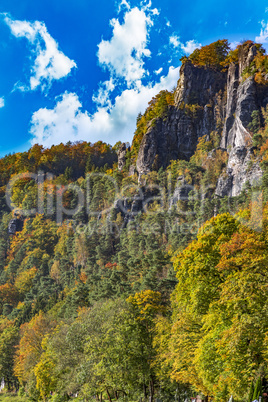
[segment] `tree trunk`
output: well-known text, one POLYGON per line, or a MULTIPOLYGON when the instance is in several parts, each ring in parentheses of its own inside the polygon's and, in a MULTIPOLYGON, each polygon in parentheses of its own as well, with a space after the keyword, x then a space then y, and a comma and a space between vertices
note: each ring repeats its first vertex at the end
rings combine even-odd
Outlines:
POLYGON ((153 378, 150 382, 150 402, 153 402, 154 398, 154 383, 153 378))
POLYGON ((146 402, 147 396, 147 388, 145 382, 143 385, 144 391, 144 396, 146 402))
POLYGON ((110 402, 112 402, 110 394, 107 388, 106 390, 109 401, 110 402))
POLYGON ((11 384, 9 378, 7 378, 7 386, 8 392, 11 391, 11 384))

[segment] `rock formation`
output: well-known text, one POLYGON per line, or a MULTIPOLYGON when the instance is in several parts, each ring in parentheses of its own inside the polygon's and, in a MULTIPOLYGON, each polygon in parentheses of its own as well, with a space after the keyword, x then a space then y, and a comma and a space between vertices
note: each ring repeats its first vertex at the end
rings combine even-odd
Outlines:
POLYGON ((250 168, 250 162, 253 156, 252 141, 251 136, 248 130, 248 126, 251 121, 252 112, 256 110, 260 111, 262 106, 265 106, 268 102, 268 89, 265 91, 255 82, 253 77, 250 77, 245 80, 242 79, 242 73, 244 69, 249 66, 256 54, 256 48, 253 44, 245 53, 241 52, 239 56, 239 65, 232 64, 229 68, 227 82, 227 95, 226 116, 221 143, 222 147, 227 149, 229 156, 226 172, 219 179, 216 191, 216 195, 223 196, 236 196, 240 194, 244 186, 247 182, 251 185, 257 184, 260 180, 262 176, 262 172, 258 162, 254 163, 250 168))
POLYGON ((126 163, 126 158, 127 148, 125 143, 122 143, 119 148, 118 151, 118 170, 121 171, 124 167, 126 163))
POLYGON ((9 236, 15 235, 17 232, 22 230, 23 226, 23 219, 19 217, 16 216, 10 220, 8 227, 8 232, 9 236))
POLYGON ((249 166, 253 154, 252 141, 248 126, 251 121, 252 111, 259 110, 268 103, 268 88, 256 83, 253 77, 243 79, 242 74, 243 70, 250 65, 257 52, 256 47, 253 43, 239 49, 239 62, 230 64, 228 72, 207 67, 194 66, 190 61, 186 61, 181 68, 180 77, 175 94, 175 105, 169 107, 166 118, 158 118, 150 123, 146 132, 142 139, 136 163, 137 170, 140 176, 149 172, 153 169, 165 168, 171 160, 180 159, 188 160, 194 154, 199 138, 206 135, 209 140, 210 133, 217 130, 221 133, 221 148, 228 151, 228 164, 226 170, 219 179, 216 191, 217 196, 235 196, 240 194, 246 182, 253 184, 261 178, 262 174, 258 161, 249 166))
POLYGON ((189 159, 194 153, 199 137, 205 135, 209 136, 212 131, 216 130, 218 119, 223 119, 224 109, 224 92, 226 84, 227 73, 216 71, 212 69, 195 66, 190 62, 186 62, 181 68, 180 77, 175 95, 175 106, 169 106, 168 115, 165 119, 160 118, 152 122, 142 140, 137 159, 137 170, 140 175, 147 173, 154 167, 158 168, 167 166, 171 160, 180 159, 189 159))

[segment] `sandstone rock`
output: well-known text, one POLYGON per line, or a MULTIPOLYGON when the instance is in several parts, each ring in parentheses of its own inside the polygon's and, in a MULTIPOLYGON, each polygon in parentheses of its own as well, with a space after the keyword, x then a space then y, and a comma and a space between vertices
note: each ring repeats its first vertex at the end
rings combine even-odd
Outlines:
POLYGON ((253 43, 248 45, 240 47, 239 52, 239 78, 243 77, 242 76, 242 74, 245 68, 250 66, 250 65, 257 53, 257 49, 255 45, 253 43))
POLYGON ((226 84, 227 73, 213 70, 209 68, 197 67, 187 61, 181 68, 181 75, 175 95, 175 106, 169 106, 168 114, 165 119, 160 118, 152 122, 142 140, 139 151, 136 164, 137 170, 140 176, 149 172, 153 169, 158 169, 162 166, 165 167, 169 164, 171 160, 182 159, 189 159, 195 151, 199 136, 208 135, 216 129, 218 118, 223 119, 224 115, 224 91, 226 84))
POLYGON ((129 176, 131 176, 135 174, 136 172, 137 174, 136 167, 135 165, 130 165, 129 170, 129 176))
POLYGON ((247 51, 241 50, 239 56, 239 63, 237 66, 233 64, 229 67, 227 83, 227 95, 226 116, 221 143, 221 146, 227 149, 229 155, 227 167, 227 174, 223 174, 219 179, 216 191, 216 195, 221 196, 238 196, 247 182, 251 185, 259 182, 262 176, 262 172, 258 162, 254 163, 251 167, 252 149, 252 139, 249 131, 248 126, 251 121, 251 115, 254 110, 260 110, 267 102, 268 90, 257 85, 252 76, 243 81, 241 75, 244 69, 249 66, 255 56, 257 51, 255 46, 251 45, 247 51))
POLYGON ((127 148, 125 143, 122 143, 118 151, 118 170, 121 171, 124 167, 126 162, 126 158, 127 148))
POLYGON ((197 104, 203 107, 208 104, 214 99, 216 94, 225 88, 226 83, 226 79, 227 73, 210 68, 206 67, 195 66, 189 61, 181 66, 180 75, 180 79, 179 79, 175 95, 175 105, 178 106, 183 102, 186 104, 197 104))
POLYGON ((16 232, 21 231, 23 227, 23 219, 18 217, 13 217, 15 218, 11 219, 8 225, 8 234, 11 236, 16 234, 16 232))
MULTIPOLYGON (((257 52, 256 46, 248 43, 239 49, 239 63, 229 65, 228 73, 211 68, 194 66, 189 60, 181 67, 180 76, 175 94, 175 105, 169 107, 166 119, 160 118, 151 122, 142 140, 138 154, 136 166, 140 177, 154 169, 165 168, 171 160, 182 159, 189 160, 195 151, 199 138, 204 135, 209 139, 211 132, 217 130, 221 121, 223 125, 223 129, 220 148, 227 151, 229 156, 226 171, 219 179, 216 191, 217 196, 234 195, 239 195, 247 181, 252 185, 260 180, 262 173, 258 162, 252 163, 252 139, 248 127, 252 119, 251 115, 254 110, 260 111, 268 102, 268 87, 255 82, 253 76, 243 80, 242 73, 246 67, 250 66, 257 52)), ((181 195, 178 188, 175 201, 181 195)))
POLYGON ((173 208, 171 207, 177 205, 178 201, 183 201, 188 200, 189 193, 193 190, 193 186, 187 183, 184 177, 185 176, 182 176, 178 177, 176 186, 172 196, 169 203, 169 209, 173 208))
POLYGON ((222 197, 225 196, 238 196, 241 192, 247 183, 253 186, 259 184, 261 180, 262 176, 262 172, 258 161, 252 164, 251 159, 253 152, 252 148, 248 149, 247 147, 243 146, 241 147, 235 147, 232 151, 229 157, 228 165, 226 173, 219 178, 215 194, 222 197))

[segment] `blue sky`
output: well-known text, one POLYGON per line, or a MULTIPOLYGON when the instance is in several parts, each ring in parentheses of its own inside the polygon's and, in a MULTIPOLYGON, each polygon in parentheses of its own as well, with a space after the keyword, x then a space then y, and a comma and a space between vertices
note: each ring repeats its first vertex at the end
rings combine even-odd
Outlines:
POLYGON ((256 3, 246 0, 207 1, 203 0, 180 1, 170 0, 123 1, 97 0, 0 0, 0 122, 1 132, 0 155, 26 150, 34 143, 42 144, 46 147, 63 142, 84 140, 92 142, 100 140, 113 144, 119 140, 131 142, 138 113, 144 111, 149 100, 162 89, 173 89, 179 77, 180 57, 193 51, 195 47, 208 44, 218 39, 228 39, 233 45, 245 39, 259 40, 268 48, 268 9, 266 0, 260 0, 256 3))

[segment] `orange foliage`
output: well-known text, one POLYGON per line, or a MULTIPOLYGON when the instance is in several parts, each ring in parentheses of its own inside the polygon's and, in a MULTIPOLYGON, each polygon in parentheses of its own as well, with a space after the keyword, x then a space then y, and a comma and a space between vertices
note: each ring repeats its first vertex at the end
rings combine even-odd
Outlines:
POLYGON ((106 268, 113 269, 117 267, 117 263, 110 263, 110 262, 106 264, 105 267, 106 268))
POLYGON ((89 157, 93 158, 92 163, 102 166, 107 162, 111 165, 116 158, 116 154, 112 146, 101 141, 92 144, 84 141, 85 142, 77 142, 73 143, 69 142, 65 144, 54 145, 50 148, 44 148, 43 146, 36 144, 27 152, 12 154, 0 159, 0 187, 7 184, 13 174, 16 174, 29 171, 30 172, 35 172, 39 169, 46 172, 50 172, 56 175, 64 174, 66 168, 72 166, 74 177, 79 178, 84 174, 89 157))
POLYGON ((21 339, 16 353, 15 360, 14 372, 21 384, 27 382, 32 372, 34 367, 38 361, 43 351, 42 346, 42 341, 45 336, 55 328, 56 322, 42 312, 41 312, 36 316, 28 323, 23 324, 20 328, 21 339))
POLYGON ((211 45, 204 46, 199 49, 195 49, 195 50, 189 57, 193 64, 198 66, 219 67, 226 67, 226 60, 228 53, 230 49, 228 41, 229 40, 223 39, 210 44, 211 45))
POLYGON ((81 272, 79 276, 79 277, 82 283, 83 282, 85 284, 87 280, 88 277, 85 272, 81 272))

